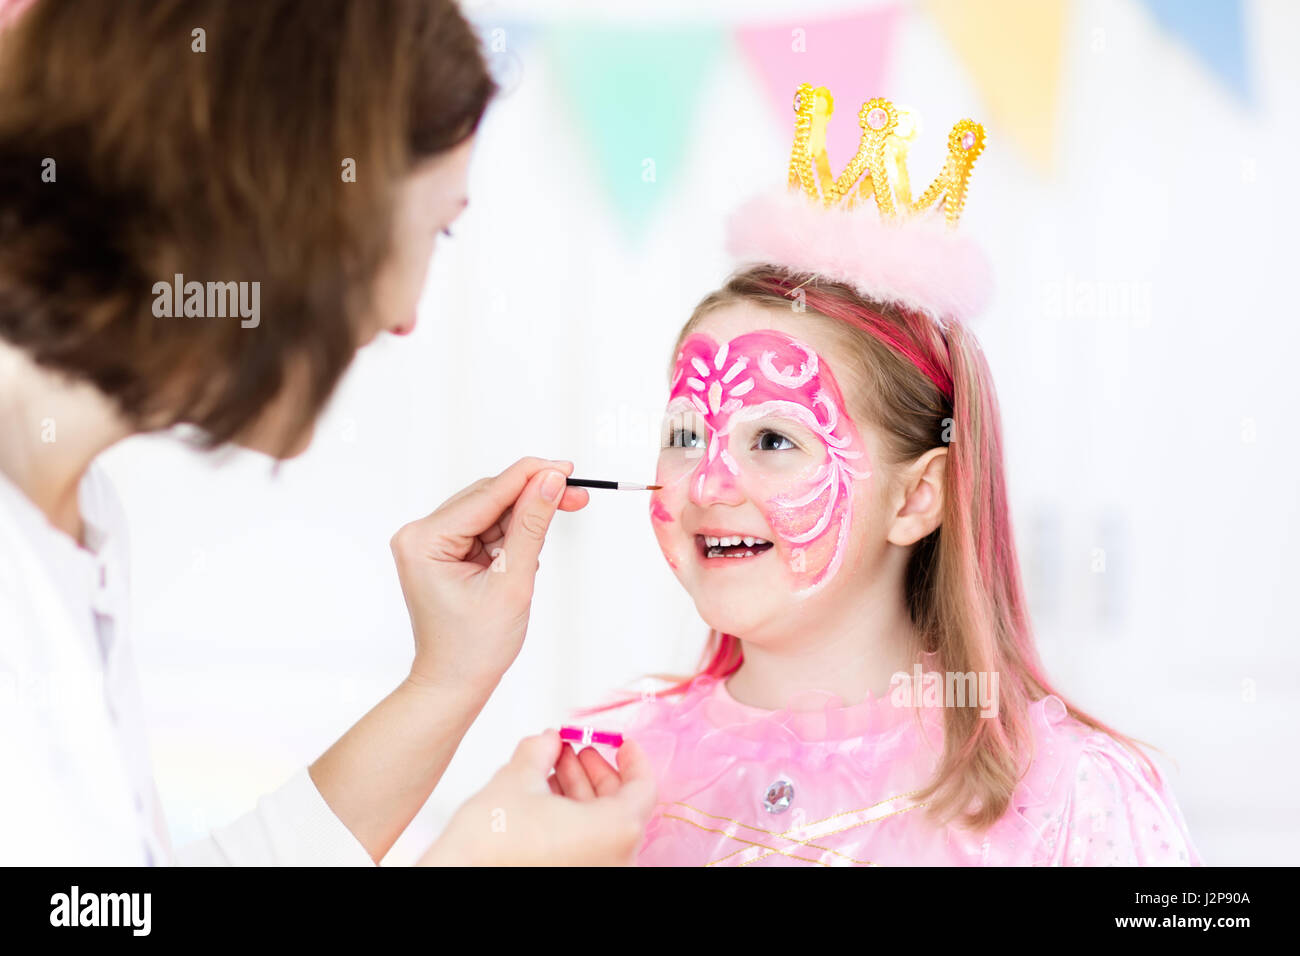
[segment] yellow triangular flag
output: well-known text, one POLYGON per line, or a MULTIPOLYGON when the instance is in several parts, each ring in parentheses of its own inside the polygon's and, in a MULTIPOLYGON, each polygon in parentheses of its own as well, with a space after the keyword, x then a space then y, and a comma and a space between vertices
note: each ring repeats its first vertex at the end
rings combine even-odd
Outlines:
POLYGON ((971 74, 988 107, 990 121, 1006 129, 1036 167, 1046 174, 1054 169, 1066 14, 1066 0, 982 0, 976 3, 965 0, 923 0, 923 6, 933 17, 971 74))

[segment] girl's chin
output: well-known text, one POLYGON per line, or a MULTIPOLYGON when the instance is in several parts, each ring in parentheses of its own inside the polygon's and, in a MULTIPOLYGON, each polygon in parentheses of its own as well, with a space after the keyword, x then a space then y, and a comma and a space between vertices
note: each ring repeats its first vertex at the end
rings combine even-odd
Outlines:
POLYGON ((812 587, 809 579, 794 580, 787 576, 776 579, 766 575, 762 581, 723 580, 722 576, 696 575, 689 579, 679 575, 679 579, 690 595, 700 616, 711 628, 737 635, 758 630, 775 620, 789 614, 792 608, 800 606, 808 608, 807 600, 823 589, 812 587))
POLYGON ((740 636, 757 631, 788 608, 788 603, 780 594, 775 594, 769 589, 751 593, 740 589, 706 589, 696 591, 692 595, 697 612, 709 627, 725 633, 740 636))

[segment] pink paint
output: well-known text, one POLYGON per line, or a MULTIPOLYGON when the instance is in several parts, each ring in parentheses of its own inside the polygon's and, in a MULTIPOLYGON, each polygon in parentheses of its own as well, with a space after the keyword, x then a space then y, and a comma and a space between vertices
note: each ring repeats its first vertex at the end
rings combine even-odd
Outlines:
POLYGON ((662 525, 671 524, 675 520, 665 506, 662 499, 663 489, 659 489, 651 494, 650 511, 654 530, 664 556, 671 569, 675 571, 679 568, 681 558, 676 552, 675 543, 672 536, 662 525))
POLYGON ((810 347, 782 332, 764 330, 746 333, 720 345, 707 335, 696 333, 683 342, 671 387, 667 416, 688 425, 696 412, 709 428, 705 449, 688 449, 676 474, 661 473, 658 479, 665 487, 651 504, 656 533, 669 563, 681 563, 674 536, 660 526, 669 513, 661 496, 680 499, 683 493, 696 505, 755 503, 764 516, 802 597, 823 586, 842 565, 852 517, 852 481, 871 475, 865 447, 844 405, 843 397, 831 371, 810 347), (747 436, 766 429, 784 436, 804 449, 797 457, 781 459, 782 449, 753 450, 747 437, 732 448, 732 438, 743 429, 747 436))

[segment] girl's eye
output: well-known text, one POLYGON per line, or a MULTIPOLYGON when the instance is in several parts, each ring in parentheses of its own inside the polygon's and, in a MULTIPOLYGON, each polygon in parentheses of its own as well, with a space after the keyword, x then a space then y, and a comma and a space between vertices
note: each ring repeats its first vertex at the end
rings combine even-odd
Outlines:
POLYGON ((697 447, 697 443, 702 443, 703 439, 694 430, 686 428, 677 428, 672 431, 666 447, 697 447))
POLYGON ((764 429, 757 438, 757 449, 766 451, 791 449, 796 447, 792 441, 780 433, 764 429))

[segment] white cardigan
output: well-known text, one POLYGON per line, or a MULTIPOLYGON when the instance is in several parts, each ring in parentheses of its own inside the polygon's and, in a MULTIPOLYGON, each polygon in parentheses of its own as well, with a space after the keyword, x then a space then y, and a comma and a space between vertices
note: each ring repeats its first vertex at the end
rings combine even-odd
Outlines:
POLYGON ((364 848, 329 808, 303 767, 279 790, 261 799, 254 810, 197 843, 172 851, 153 779, 129 637, 126 522, 119 501, 102 469, 93 464, 79 486, 80 507, 86 526, 86 549, 52 525, 6 476, 0 473, 0 865, 114 865, 179 863, 193 865, 374 865, 364 848))

